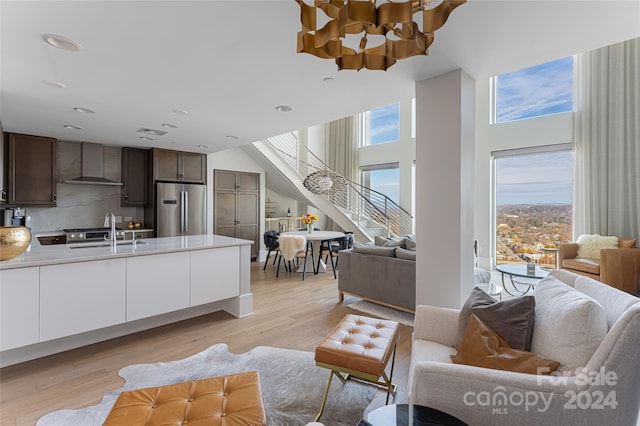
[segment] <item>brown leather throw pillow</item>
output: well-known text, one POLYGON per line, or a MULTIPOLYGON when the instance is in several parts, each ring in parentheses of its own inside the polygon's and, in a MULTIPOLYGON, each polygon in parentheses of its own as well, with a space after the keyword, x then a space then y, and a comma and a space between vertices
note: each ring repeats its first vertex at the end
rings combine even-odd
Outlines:
POLYGON ((558 368, 559 362, 546 359, 534 353, 511 348, 507 342, 498 334, 481 321, 476 315, 471 314, 462 342, 456 355, 451 355, 452 363, 531 374, 548 374, 558 368), (540 373, 538 369, 544 367, 540 373))

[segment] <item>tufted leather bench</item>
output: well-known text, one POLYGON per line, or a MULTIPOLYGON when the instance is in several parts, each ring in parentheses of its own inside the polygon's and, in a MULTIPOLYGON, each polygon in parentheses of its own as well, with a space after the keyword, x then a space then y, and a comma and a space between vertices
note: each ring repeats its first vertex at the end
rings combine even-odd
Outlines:
POLYGON ((175 425, 207 426, 220 425, 228 426, 243 425, 266 425, 266 420, 257 371, 176 384, 122 392, 102 426, 175 425))
POLYGON ((393 369, 395 360, 395 350, 399 335, 399 325, 396 321, 384 320, 350 314, 345 316, 327 337, 316 347, 315 354, 316 365, 331 370, 319 413, 316 417, 315 422, 321 417, 326 401, 332 378, 334 373, 343 383, 352 377, 378 385, 387 389, 387 404, 391 393, 395 396, 396 385, 392 384, 393 369), (385 368, 393 354, 390 374, 387 378, 385 368))

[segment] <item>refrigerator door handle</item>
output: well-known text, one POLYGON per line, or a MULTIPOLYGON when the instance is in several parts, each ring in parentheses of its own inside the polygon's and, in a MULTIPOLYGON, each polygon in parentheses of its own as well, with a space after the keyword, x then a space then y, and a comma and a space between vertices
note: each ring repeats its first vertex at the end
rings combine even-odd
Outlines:
POLYGON ((180 191, 180 233, 184 233, 185 231, 185 193, 184 191, 180 191))
POLYGON ((184 200, 183 204, 184 208, 184 231, 182 232, 188 233, 189 231, 189 195, 188 191, 183 191, 184 195, 184 200))

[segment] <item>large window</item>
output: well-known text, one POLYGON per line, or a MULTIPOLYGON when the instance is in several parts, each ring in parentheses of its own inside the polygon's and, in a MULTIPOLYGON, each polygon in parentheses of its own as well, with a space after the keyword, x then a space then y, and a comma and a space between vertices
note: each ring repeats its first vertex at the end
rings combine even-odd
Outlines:
POLYGON ((572 191, 573 153, 568 145, 560 145, 550 148, 517 150, 494 152, 495 169, 495 194, 496 264, 533 262, 545 266, 556 266, 556 250, 559 243, 572 241, 572 191))
POLYGON ((362 181, 363 179, 363 185, 388 197, 397 204, 399 203, 399 192, 400 188, 399 179, 399 169, 397 165, 382 165, 374 168, 363 168, 362 181))
POLYGON ((573 110, 573 83, 574 79, 573 62, 573 56, 500 75, 495 78, 495 122, 500 123, 564 112, 569 112, 573 110))
POLYGON ((373 145, 390 142, 395 142, 399 140, 400 109, 400 105, 397 103, 369 111, 369 120, 370 124, 368 142, 369 145, 373 145))

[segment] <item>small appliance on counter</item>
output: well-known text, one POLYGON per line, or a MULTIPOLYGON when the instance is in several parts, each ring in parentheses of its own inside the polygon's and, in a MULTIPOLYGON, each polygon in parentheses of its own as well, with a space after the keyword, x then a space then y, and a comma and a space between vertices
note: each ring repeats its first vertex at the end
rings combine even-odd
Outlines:
POLYGON ((3 210, 0 218, 2 222, 0 226, 22 226, 31 227, 31 217, 27 215, 26 209, 19 207, 14 208, 8 208, 3 210))

